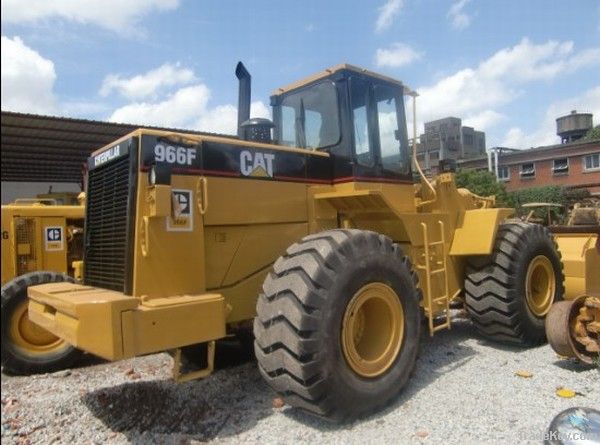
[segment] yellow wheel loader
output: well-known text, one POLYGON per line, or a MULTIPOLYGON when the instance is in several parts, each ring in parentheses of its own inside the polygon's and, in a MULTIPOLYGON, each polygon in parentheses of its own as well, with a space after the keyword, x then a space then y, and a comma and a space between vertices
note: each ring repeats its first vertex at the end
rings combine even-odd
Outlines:
MULTIPOLYGON (((74 282, 74 277, 81 275, 80 263, 83 253, 84 205, 59 205, 52 193, 36 199, 20 199, 11 204, 2 206, 1 229, 2 233, 1 344, 1 361, 3 370, 15 374, 25 374, 54 371, 72 365, 82 353, 60 338, 30 321, 27 312, 27 290, 29 286, 45 283, 64 282, 74 282)), ((61 201, 67 198, 68 194, 59 194, 61 201)))
POLYGON ((235 71, 240 81, 237 137, 138 130, 93 153, 89 160, 83 283, 52 283, 29 287, 29 315, 33 321, 69 343, 112 361, 162 351, 173 351, 175 377, 180 380, 207 376, 212 372, 216 340, 253 330, 259 369, 266 381, 292 405, 333 420, 349 419, 373 411, 396 397, 408 380, 415 363, 423 318, 430 334, 451 328, 449 301, 463 296, 469 313, 482 336, 526 346, 545 342, 544 319, 552 304, 563 297, 562 265, 554 240, 546 227, 508 219, 514 209, 494 208, 494 199, 480 197, 455 186, 452 162, 442 162, 441 173, 431 182, 424 176, 416 160, 416 136, 410 150, 403 97, 418 95, 400 81, 349 65, 339 65, 272 92, 273 121, 249 118, 250 77, 241 62, 235 71), (203 368, 183 373, 182 361, 195 351, 203 368))

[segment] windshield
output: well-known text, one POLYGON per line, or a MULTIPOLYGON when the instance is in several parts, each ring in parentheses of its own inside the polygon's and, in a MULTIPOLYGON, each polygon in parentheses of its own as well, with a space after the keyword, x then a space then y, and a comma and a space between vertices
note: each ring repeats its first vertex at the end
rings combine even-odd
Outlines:
POLYGON ((315 149, 335 145, 340 140, 340 132, 337 96, 335 86, 332 82, 326 81, 284 97, 281 104, 281 117, 280 144, 290 146, 315 149))

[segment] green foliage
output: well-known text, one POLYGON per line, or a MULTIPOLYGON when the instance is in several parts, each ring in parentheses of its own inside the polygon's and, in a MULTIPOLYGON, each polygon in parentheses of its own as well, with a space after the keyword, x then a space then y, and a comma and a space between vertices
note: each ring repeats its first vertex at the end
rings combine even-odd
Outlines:
MULTIPOLYGON (((555 203, 570 208, 574 203, 582 201, 590 196, 589 191, 585 189, 575 189, 557 186, 546 186, 507 192, 503 182, 497 181, 494 174, 486 170, 459 170, 456 175, 456 181, 457 187, 466 188, 477 195, 484 196, 496 195, 496 201, 498 206, 512 207, 518 207, 526 203, 536 202, 555 203)), ((551 211, 557 215, 562 212, 558 208, 551 211)))
MULTIPOLYGON (((552 220, 558 223, 564 223, 569 209, 576 203, 582 201, 590 196, 589 190, 583 189, 574 189, 557 186, 543 186, 510 192, 509 195, 517 208, 519 214, 527 214, 528 210, 518 208, 524 204, 533 202, 554 203, 564 206, 561 208, 551 208, 552 220)), ((535 216, 543 220, 547 220, 547 213, 548 209, 544 208, 533 209, 535 216)))
POLYGON ((563 191, 563 196, 564 204, 569 208, 573 206, 573 204, 584 201, 591 196, 591 195, 588 189, 577 189, 563 188, 562 193, 563 191))
POLYGON ((511 207, 513 206, 511 197, 506 191, 504 183, 497 181, 495 176, 493 173, 486 170, 459 170, 456 175, 456 183, 458 188, 465 188, 478 195, 483 196, 496 196, 496 201, 499 206, 506 206, 511 207))
MULTIPOLYGON (((514 191, 509 193, 510 194, 517 209, 517 214, 522 215, 528 214, 531 209, 519 208, 523 204, 536 202, 545 203, 554 203, 564 205, 564 197, 562 188, 559 186, 544 186, 514 191)), ((562 222, 565 216, 564 208, 533 208, 535 218, 542 222, 546 223, 547 219, 547 212, 550 211, 552 221, 558 221, 562 222)))
POLYGON ((600 125, 596 125, 596 126, 590 129, 586 134, 583 139, 588 140, 593 140, 600 139, 600 125))
POLYGON ((564 198, 561 186, 550 185, 552 186, 546 186, 531 188, 510 192, 516 205, 521 205, 526 203, 537 202, 564 204, 564 198))
POLYGON ((520 205, 532 202, 537 202, 556 203, 568 207, 589 197, 591 193, 586 189, 575 189, 551 185, 553 186, 545 186, 514 191, 509 193, 516 205, 520 205))

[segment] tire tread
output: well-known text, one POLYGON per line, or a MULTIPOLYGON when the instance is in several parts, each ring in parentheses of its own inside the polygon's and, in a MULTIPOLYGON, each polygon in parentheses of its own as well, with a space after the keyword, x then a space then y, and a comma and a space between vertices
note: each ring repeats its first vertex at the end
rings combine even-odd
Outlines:
MULTIPOLYGON (((340 407, 328 394, 328 381, 319 358, 321 344, 317 338, 322 307, 327 296, 325 291, 335 281, 335 271, 343 267, 345 262, 368 246, 393 255, 399 261, 411 271, 411 277, 420 298, 417 275, 413 270, 409 260, 389 238, 370 232, 353 229, 336 229, 307 236, 287 249, 286 253, 275 262, 272 272, 267 276, 257 302, 257 315, 254 321, 255 351, 260 372, 270 386, 285 397, 287 403, 317 415, 340 421, 363 413, 362 407, 340 407)), ((387 404, 398 392, 393 390, 374 410, 387 404)))
POLYGON ((559 292, 561 296, 564 290, 563 284, 562 265, 557 245, 548 229, 540 225, 514 221, 503 223, 499 228, 492 254, 488 257, 481 257, 470 259, 467 265, 465 284, 465 298, 466 308, 478 332, 485 337, 493 340, 525 346, 539 345, 545 341, 545 336, 531 331, 524 322, 516 289, 516 261, 531 239, 536 239, 551 243, 561 265, 559 284, 559 292))
POLYGON ((44 373, 57 371, 71 366, 82 356, 82 351, 71 346, 60 354, 51 355, 34 360, 17 351, 10 342, 10 337, 4 329, 8 329, 11 312, 20 299, 25 298, 23 294, 29 286, 54 282, 76 282, 73 278, 65 274, 49 271, 35 271, 17 277, 5 284, 1 289, 2 337, 1 362, 4 371, 16 375, 28 375, 36 373, 44 373))

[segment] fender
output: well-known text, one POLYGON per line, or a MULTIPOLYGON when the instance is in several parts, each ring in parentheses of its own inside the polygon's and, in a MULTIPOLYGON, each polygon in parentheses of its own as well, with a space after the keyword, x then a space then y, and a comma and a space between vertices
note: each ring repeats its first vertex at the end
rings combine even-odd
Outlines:
POLYGON ((481 255, 490 255, 492 251, 498 227, 505 219, 514 213, 514 209, 504 208, 492 208, 490 209, 483 209, 467 210, 460 216, 450 250, 449 255, 454 256, 481 255))

